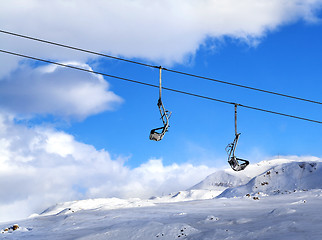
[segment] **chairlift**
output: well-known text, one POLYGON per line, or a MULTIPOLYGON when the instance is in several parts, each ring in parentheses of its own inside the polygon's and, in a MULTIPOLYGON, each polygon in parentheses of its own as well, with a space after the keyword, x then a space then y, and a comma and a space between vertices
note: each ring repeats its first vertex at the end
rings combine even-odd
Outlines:
POLYGON ((162 102, 161 97, 162 86, 161 85, 161 74, 162 68, 160 65, 159 70, 159 97, 157 105, 158 106, 161 117, 162 123, 163 121, 163 126, 158 128, 152 129, 150 132, 150 137, 149 135, 150 140, 159 141, 163 138, 165 134, 168 130, 169 126, 169 119, 171 115, 171 112, 165 109, 165 108, 162 102))
POLYGON ((236 157, 235 154, 236 147, 238 143, 239 138, 241 133, 237 133, 237 108, 238 104, 235 104, 235 138, 233 142, 227 145, 226 150, 226 151, 228 155, 228 162, 233 170, 235 171, 239 171, 243 170, 249 165, 249 161, 242 159, 236 157))

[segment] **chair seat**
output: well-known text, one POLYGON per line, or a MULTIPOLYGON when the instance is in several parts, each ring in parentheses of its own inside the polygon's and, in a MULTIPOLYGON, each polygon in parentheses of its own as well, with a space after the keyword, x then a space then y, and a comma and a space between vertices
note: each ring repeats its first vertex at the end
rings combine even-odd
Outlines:
POLYGON ((228 162, 233 170, 235 171, 239 171, 243 170, 249 165, 249 161, 242 159, 240 159, 235 157, 231 157, 229 161, 228 162), (243 161, 243 163, 239 163, 239 161, 243 161))
POLYGON ((150 140, 159 141, 162 139, 163 135, 163 134, 155 132, 153 134, 151 130, 150 137, 149 136, 150 140))

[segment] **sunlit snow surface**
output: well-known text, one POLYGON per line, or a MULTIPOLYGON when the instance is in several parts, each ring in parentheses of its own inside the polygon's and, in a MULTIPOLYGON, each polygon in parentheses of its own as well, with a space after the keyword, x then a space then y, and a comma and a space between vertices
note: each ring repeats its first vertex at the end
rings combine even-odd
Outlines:
MULTIPOLYGON (((304 161, 271 161, 252 165, 245 173, 237 173, 227 170, 212 174, 202 182, 188 190, 176 193, 163 197, 155 197, 149 200, 131 199, 125 200, 113 198, 77 201, 58 204, 46 210, 41 214, 22 221, 15 222, 21 227, 17 230, 0 234, 0 239, 95 239, 111 239, 115 240, 142 239, 194 239, 198 240, 209 239, 322 239, 322 230, 321 226, 322 218, 322 166, 320 162, 304 161)), ((1 230, 15 223, 0 223, 1 230)))

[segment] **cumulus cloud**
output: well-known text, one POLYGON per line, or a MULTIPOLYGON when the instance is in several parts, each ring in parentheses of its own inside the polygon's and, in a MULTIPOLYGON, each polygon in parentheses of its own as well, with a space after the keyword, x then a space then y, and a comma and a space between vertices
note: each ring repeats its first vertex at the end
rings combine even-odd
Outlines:
MULTIPOLYGON (((99 75, 80 72, 55 66, 44 66, 36 67, 28 65, 19 58, 0 53, 0 107, 7 115, 0 114, 0 221, 24 217, 34 212, 38 212, 50 205, 58 202, 93 197, 147 197, 184 189, 192 186, 214 170, 204 166, 194 166, 190 164, 175 164, 164 166, 161 159, 151 159, 134 169, 127 168, 123 159, 113 159, 106 150, 96 150, 93 146, 78 142, 70 134, 43 127, 28 128, 14 123, 14 117, 52 114, 66 118, 83 119, 93 114, 112 109, 123 100, 111 91, 107 82, 99 75)), ((297 21, 317 22, 316 11, 322 7, 322 0, 135 0, 88 1, 84 0, 55 1, 33 0, 12 0, 2 2, 0 10, 0 28, 6 30, 54 41, 70 45, 129 58, 140 58, 160 64, 182 63, 209 39, 221 39, 228 37, 240 40, 255 46, 262 37, 284 25, 297 21)), ((0 47, 6 50, 62 62, 74 61, 74 65, 89 69, 89 65, 83 64, 94 56, 19 38, 0 33, 0 47)))
MULTIPOLYGON (((120 56, 141 58, 161 64, 183 63, 186 57, 194 54, 207 39, 221 39, 225 37, 240 39, 250 44, 257 44, 261 37, 280 26, 299 20, 310 22, 317 21, 316 11, 322 7, 322 0, 201 0, 161 0, 123 0, 101 1, 71 0, 67 3, 63 1, 21 0, 12 0, 3 2, 0 11, 0 28, 6 30, 63 43, 69 45, 120 56)), ((54 67, 50 70, 38 68, 34 72, 31 67, 20 64, 21 58, 0 53, 0 61, 3 65, 0 69, 0 106, 17 113, 28 114, 54 114, 58 116, 84 118, 90 115, 106 110, 111 109, 114 104, 120 102, 120 98, 108 89, 108 84, 99 76, 93 74, 77 73, 71 70, 54 67)), ((28 40, 0 33, 0 45, 2 49, 58 61, 75 61, 76 65, 85 62, 95 56, 75 51, 28 40)))
POLYGON ((132 170, 124 164, 124 159, 120 158, 112 159, 111 155, 105 150, 97 150, 93 146, 78 142, 69 134, 45 127, 36 127, 30 128, 15 123, 13 118, 3 114, 0 117, 0 213, 0 221, 7 221, 19 218, 23 218, 33 213, 38 213, 51 205, 60 202, 87 198, 108 197, 118 197, 122 198, 135 197, 149 197, 153 195, 160 195, 188 188, 195 184, 215 170, 204 166, 194 166, 190 164, 173 164, 165 167, 160 159, 153 159, 132 170))
MULTIPOLYGON (((101 75, 90 73, 77 71, 62 67, 50 65, 38 67, 34 69, 27 65, 21 65, 17 70, 0 81, 0 104, 1 108, 17 115, 28 116, 38 114, 51 114, 65 118, 74 118, 83 119, 90 115, 98 113, 107 110, 112 110, 118 104, 122 102, 121 98, 109 90, 109 84, 105 81, 101 75)), ((92 70, 88 65, 74 62, 66 64, 92 70)))
MULTIPOLYGON (((206 39, 220 39, 227 37, 243 40, 250 44, 257 44, 259 39, 280 26, 300 20, 314 23, 317 19, 316 12, 322 7, 322 0, 175 0, 123 0, 101 1, 71 0, 67 3, 63 1, 51 1, 33 0, 27 1, 17 0, 3 2, 0 11, 0 22, 3 29, 59 42, 80 47, 127 57, 137 57, 164 64, 182 63, 186 57, 194 54, 206 39)), ((74 53, 75 59, 82 60, 86 59, 90 56, 56 47, 52 48, 47 45, 19 39, 1 34, 0 41, 2 48, 53 59, 66 60, 74 53)), ((7 68, 13 69, 16 65, 13 59, 5 55, 7 68)), ((4 57, 1 53, 1 63, 4 57)))

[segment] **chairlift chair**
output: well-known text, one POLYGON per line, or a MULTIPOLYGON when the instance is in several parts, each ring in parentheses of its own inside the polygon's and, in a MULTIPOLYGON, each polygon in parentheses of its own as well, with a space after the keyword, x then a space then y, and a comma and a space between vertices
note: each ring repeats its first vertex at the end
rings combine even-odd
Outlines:
POLYGON ((236 147, 238 143, 239 137, 241 133, 237 133, 237 104, 235 104, 235 138, 233 142, 227 145, 226 149, 228 156, 228 162, 233 170, 235 171, 239 171, 243 170, 249 165, 249 161, 239 158, 236 157, 235 154, 236 147))
POLYGON ((169 119, 171 115, 171 112, 165 109, 161 99, 161 92, 162 88, 161 83, 161 73, 162 67, 160 67, 159 70, 159 97, 157 105, 158 106, 161 117, 161 119, 163 123, 163 127, 156 128, 151 130, 150 133, 149 139, 151 140, 158 141, 162 140, 162 139, 167 131, 168 131, 169 125, 169 119))

